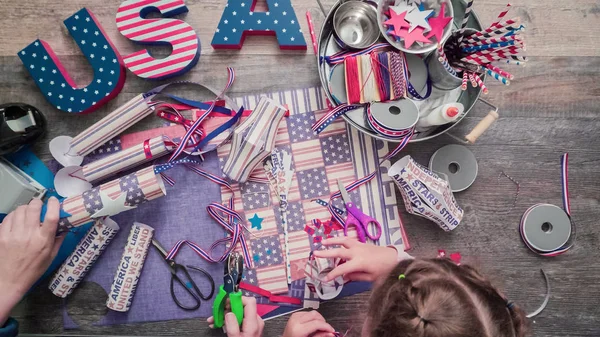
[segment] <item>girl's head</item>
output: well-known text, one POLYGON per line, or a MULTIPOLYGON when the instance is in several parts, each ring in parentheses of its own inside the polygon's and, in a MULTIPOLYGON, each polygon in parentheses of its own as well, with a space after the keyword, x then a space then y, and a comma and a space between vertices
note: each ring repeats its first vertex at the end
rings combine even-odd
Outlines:
POLYGON ((372 293, 367 323, 364 331, 367 336, 376 337, 396 336, 415 337, 523 337, 526 332, 525 317, 522 311, 513 304, 507 303, 507 299, 488 281, 474 269, 465 265, 458 266, 448 259, 418 259, 402 261, 372 293))

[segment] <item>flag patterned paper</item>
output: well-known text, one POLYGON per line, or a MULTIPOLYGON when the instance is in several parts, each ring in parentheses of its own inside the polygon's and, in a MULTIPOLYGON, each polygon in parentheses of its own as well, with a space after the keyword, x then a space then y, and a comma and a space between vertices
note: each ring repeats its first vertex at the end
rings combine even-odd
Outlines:
POLYGON ((169 18, 189 11, 183 0, 127 0, 122 2, 118 10, 116 18, 117 28, 122 35, 131 40, 143 44, 172 45, 172 51, 170 55, 164 58, 157 59, 151 56, 146 49, 133 53, 124 57, 124 61, 127 68, 136 75, 145 79, 162 80, 171 77, 182 75, 196 65, 200 57, 201 48, 199 39, 193 28, 182 20, 161 18, 157 19, 145 19, 146 14, 158 8, 163 17, 169 18))
POLYGON ((290 0, 265 0, 269 9, 265 12, 255 12, 254 10, 257 0, 233 0, 227 2, 222 16, 212 40, 212 46, 216 49, 241 49, 246 35, 275 35, 278 43, 281 49, 296 49, 305 50, 307 47, 301 28, 290 0))
MULTIPOLYGON (((287 211, 292 282, 303 281, 306 262, 310 251, 321 248, 320 241, 328 236, 343 235, 343 231, 325 233, 325 227, 316 228, 311 224, 313 219, 328 220, 332 217, 326 207, 313 200, 318 198, 329 202, 329 196, 338 190, 337 179, 347 184, 376 170, 384 171, 391 164, 387 162, 379 169, 379 158, 387 154, 388 148, 387 144, 364 135, 352 128, 347 129, 344 121, 340 119, 319 135, 314 134, 310 126, 326 111, 324 95, 320 88, 311 88, 272 93, 267 96, 283 105, 287 105, 291 115, 282 121, 277 131, 276 148, 285 149, 292 154, 295 173, 288 198, 289 203, 287 211), (305 227, 314 228, 312 235, 306 232, 305 227)), ((248 182, 233 185, 236 208, 247 220, 246 226, 254 235, 247 235, 254 264, 257 285, 274 293, 290 293, 286 279, 284 259, 285 246, 278 199, 270 192, 268 184, 248 182), (260 226, 253 225, 260 221, 260 226)), ((403 245, 407 247, 399 217, 393 183, 385 174, 354 191, 350 194, 359 208, 380 221, 383 227, 383 234, 377 245, 403 245)), ((262 99, 257 95, 238 99, 238 104, 251 109, 262 99)), ((219 159, 222 166, 230 152, 230 143, 218 148, 219 159)), ((221 189, 223 202, 230 197, 229 190, 221 189)), ((345 211, 341 200, 335 200, 333 205, 345 211)), ((260 167, 255 170, 256 176, 264 176, 264 169, 260 167)), ((348 233, 351 237, 356 235, 353 227, 348 233)))
POLYGON ((72 79, 47 42, 38 39, 19 52, 18 55, 32 78, 47 100, 55 107, 60 110, 71 113, 88 113, 95 110, 115 97, 119 94, 125 82, 126 72, 122 58, 91 11, 83 8, 64 21, 65 26, 94 71, 94 77, 90 84, 85 87, 79 87, 72 79))

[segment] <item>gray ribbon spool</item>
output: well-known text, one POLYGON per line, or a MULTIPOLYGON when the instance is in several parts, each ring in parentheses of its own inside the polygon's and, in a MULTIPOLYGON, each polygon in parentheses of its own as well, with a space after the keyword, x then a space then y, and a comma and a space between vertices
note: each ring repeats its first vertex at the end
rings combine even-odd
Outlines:
POLYGON ((464 190, 471 186, 477 177, 478 171, 478 163, 473 153, 467 147, 460 145, 452 144, 443 147, 436 151, 432 156, 429 163, 429 169, 447 176, 452 192, 459 192, 464 190))
POLYGON ((548 204, 542 204, 533 207, 523 222, 523 238, 534 248, 543 252, 550 252, 558 249, 565 245, 571 236, 572 227, 570 219, 564 210, 557 206, 548 204))
POLYGON ((419 118, 419 111, 416 105, 412 100, 406 99, 402 99, 383 103, 372 103, 370 109, 372 117, 381 125, 391 130, 398 131, 407 130, 413 127, 417 122, 419 118))
POLYGON ((345 78, 345 67, 343 63, 341 63, 336 65, 331 69, 329 81, 329 86, 330 92, 337 104, 347 103, 347 98, 345 78))

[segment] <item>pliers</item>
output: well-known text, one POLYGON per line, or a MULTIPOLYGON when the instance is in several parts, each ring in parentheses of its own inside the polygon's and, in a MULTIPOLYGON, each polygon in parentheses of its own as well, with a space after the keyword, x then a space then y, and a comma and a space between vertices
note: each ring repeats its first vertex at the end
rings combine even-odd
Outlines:
POLYGON ((239 324, 241 325, 243 320, 244 312, 242 301, 242 291, 239 290, 239 285, 242 279, 243 269, 243 258, 237 253, 231 253, 227 259, 224 269, 224 284, 220 286, 218 293, 213 304, 214 328, 220 328, 224 326, 225 306, 227 298, 228 296, 230 300, 231 312, 233 312, 236 317, 239 324))

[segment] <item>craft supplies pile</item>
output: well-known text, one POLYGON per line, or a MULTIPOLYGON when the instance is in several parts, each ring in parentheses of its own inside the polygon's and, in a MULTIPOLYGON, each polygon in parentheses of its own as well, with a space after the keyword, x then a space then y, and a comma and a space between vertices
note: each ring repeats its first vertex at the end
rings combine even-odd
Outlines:
MULTIPOLYGON (((440 135, 470 112, 480 94, 487 93, 486 74, 507 86, 514 77, 499 66, 525 64, 524 26, 517 19, 505 19, 511 5, 486 29, 473 13, 473 1, 443 0, 383 0, 379 2, 348 0, 333 5, 320 32, 316 35, 309 12, 307 16, 322 86, 232 99, 226 94, 237 78, 232 67, 220 80, 221 90, 190 81, 171 82, 138 94, 77 134, 56 136, 48 144, 57 169, 54 175, 22 145, 36 141, 47 125, 41 111, 24 104, 0 104, 0 154, 11 153, 0 160, 0 185, 13 187, 16 195, 0 199, 0 212, 5 214, 33 199, 54 195, 62 198, 58 232, 68 236, 50 270, 50 291, 61 299, 72 295, 83 279, 112 279, 112 284, 104 285, 113 321, 122 322, 153 305, 136 305, 135 293, 147 288, 156 297, 166 292, 169 299, 157 319, 190 318, 181 313, 193 311, 214 315, 215 327, 222 327, 226 300, 240 323, 243 319, 241 296, 256 296, 261 316, 267 319, 308 307, 318 308, 320 301, 365 291, 369 286, 345 282, 342 276, 326 283, 324 275, 344 261, 314 257, 314 250, 328 249, 321 240, 344 235, 368 244, 410 249, 397 207, 393 184, 397 185, 407 212, 426 218, 447 232, 458 228, 465 214, 453 194, 467 189, 476 181, 479 168, 474 154, 465 146, 450 144, 437 150, 426 167, 409 156, 398 156, 408 143, 440 135), (127 130, 145 118, 154 118, 167 124, 163 127, 127 134, 127 130), (182 87, 212 93, 206 100, 194 100, 178 95, 182 87), (154 289, 152 282, 168 284, 168 289, 154 289), (159 261, 159 269, 149 268, 148 261, 159 261), (137 213, 124 223, 122 213, 137 213), (214 199, 199 208, 196 200, 214 199), (39 163, 37 170, 29 169, 32 159, 39 163), (380 147, 375 138, 391 141, 380 147), (201 213, 213 220, 198 222, 201 213), (91 269, 104 261, 105 270, 91 269), (392 160, 388 170, 381 164, 392 160), (194 206, 183 207, 190 198, 194 206), (212 310, 204 310, 212 300, 212 310)), ((164 60, 155 60, 144 50, 122 58, 90 10, 83 8, 64 21, 94 70, 94 79, 88 87, 77 88, 46 42, 37 39, 18 54, 46 99, 67 118, 94 111, 119 94, 125 81, 126 68, 143 79, 164 79, 186 72, 198 62, 200 43, 193 29, 183 21, 173 20, 179 29, 161 36, 161 19, 140 19, 137 15, 152 6, 152 1, 127 1, 119 8, 116 20, 120 33, 137 42, 135 28, 144 24, 145 43, 169 37, 174 53, 164 60)), ((552 205, 535 205, 526 212, 519 227, 523 241, 536 254, 553 256, 566 252, 574 243, 567 184, 567 155, 562 160, 564 210, 552 205), (553 232, 541 235, 540 226, 553 220, 543 214, 551 211, 556 220, 553 232)), ((245 7, 226 6, 219 27, 229 22, 230 15, 256 19, 247 32, 253 32, 263 20, 266 31, 286 16, 286 27, 294 27, 294 35, 286 43, 277 35, 281 48, 306 48, 292 5, 283 0, 281 8, 261 14, 245 7)), ((227 38, 217 27, 213 47, 242 47, 244 28, 227 38)), ((499 117, 496 108, 464 138, 471 144, 499 117)), ((164 15, 171 16, 187 11, 185 4, 172 2, 164 15)), ((142 312, 140 320, 154 313, 142 312)))

